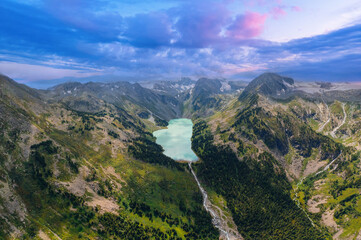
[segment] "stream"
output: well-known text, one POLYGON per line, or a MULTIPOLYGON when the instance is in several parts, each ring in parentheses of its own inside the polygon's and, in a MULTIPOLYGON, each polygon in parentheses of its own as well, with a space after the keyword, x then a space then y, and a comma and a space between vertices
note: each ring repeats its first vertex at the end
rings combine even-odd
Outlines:
POLYGON ((193 175, 202 194, 203 198, 203 205, 206 210, 206 211, 210 213, 212 217, 212 222, 215 227, 220 231, 221 237, 222 235, 226 238, 224 239, 230 240, 228 232, 222 227, 221 220, 212 208, 211 209, 212 205, 210 202, 208 198, 208 194, 207 193, 203 188, 200 183, 195 173, 192 168, 191 164, 193 163, 189 162, 189 167, 193 175))

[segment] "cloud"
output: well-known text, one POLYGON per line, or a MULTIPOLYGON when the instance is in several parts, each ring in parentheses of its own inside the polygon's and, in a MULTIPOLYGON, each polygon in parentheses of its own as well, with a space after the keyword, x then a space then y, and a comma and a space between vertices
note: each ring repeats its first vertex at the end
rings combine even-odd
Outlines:
POLYGON ((283 1, 281 0, 242 0, 243 3, 247 6, 262 6, 277 5, 281 5, 283 1))
POLYGON ((95 41, 96 37, 67 25, 61 21, 55 18, 51 15, 34 7, 11 2, 5 0, 5 4, 0 5, 0 31, 4 33, 0 39, 0 49, 8 51, 16 51, 23 54, 31 54, 40 56, 46 54, 54 54, 77 57, 88 57, 90 56, 83 51, 79 51, 77 48, 84 42, 88 42, 95 41))
MULTIPOLYGON (((182 48, 223 47, 232 44, 243 44, 239 40, 241 35, 235 32, 242 33, 242 39, 247 40, 258 36, 261 32, 264 17, 255 13, 247 13, 234 19, 227 5, 216 2, 201 1, 197 3, 183 3, 173 8, 154 12, 150 12, 124 17, 109 9, 104 7, 101 0, 91 2, 82 0, 67 1, 52 0, 44 1, 43 5, 37 6, 26 5, 6 0, 4 4, 0 6, 0 30, 6 33, 0 40, 0 46, 8 51, 21 51, 36 55, 53 54, 72 57, 89 61, 97 59, 95 46, 100 44, 117 43, 129 44, 134 47, 145 48, 173 47, 182 48), (229 25, 233 26, 229 30, 229 34, 225 36, 224 32, 229 25)), ((243 42, 247 44, 251 42, 243 42)))
POLYGON ((361 24, 331 32, 327 34, 306 38, 294 40, 286 43, 267 46, 257 49, 257 55, 262 57, 262 59, 256 59, 255 62, 262 61, 266 63, 268 68, 274 71, 282 72, 295 77, 305 80, 349 81, 359 81, 361 77, 361 62, 361 24))
POLYGON ((201 2, 189 4, 189 3, 160 12, 151 12, 144 14, 139 14, 124 19, 125 27, 127 29, 120 34, 120 41, 136 47, 147 48, 171 47, 186 48, 225 47, 225 45, 242 44, 242 40, 248 40, 259 36, 262 32, 266 18, 266 15, 259 14, 254 12, 248 12, 239 15, 235 18, 232 17, 232 13, 227 7, 227 5, 215 2, 207 2, 201 1, 201 2))
POLYGON ((291 9, 292 11, 299 12, 303 10, 298 6, 292 6, 291 9))
POLYGON ((168 15, 162 12, 153 12, 148 14, 139 14, 133 17, 128 18, 125 20, 126 24, 126 29, 121 36, 129 43, 134 46, 139 47, 147 47, 149 48, 161 46, 167 46, 171 44, 171 41, 175 36, 174 30, 172 30, 172 22, 168 15))
POLYGON ((331 81, 341 81, 345 82, 352 81, 361 81, 361 54, 350 54, 338 58, 327 60, 321 61, 316 63, 308 62, 304 62, 299 66, 292 66, 287 69, 284 69, 282 72, 288 75, 292 76, 301 80, 310 80, 314 81, 318 80, 331 81))
POLYGON ((103 73, 100 71, 93 71, 91 72, 78 69, 64 69, 51 67, 47 66, 27 64, 18 63, 5 61, 0 61, 0 72, 1 74, 10 76, 15 79, 19 80, 24 83, 29 81, 40 80, 48 80, 55 79, 72 76, 73 77, 86 77, 100 75, 103 73))
POLYGON ((258 36, 262 33, 267 16, 264 13, 263 15, 258 13, 251 12, 247 12, 243 15, 238 15, 233 23, 228 27, 227 32, 227 36, 233 39, 246 39, 253 38, 258 36))
POLYGON ((259 37, 263 30, 266 18, 266 14, 261 14, 254 12, 246 12, 243 14, 238 14, 235 18, 227 6, 227 5, 215 2, 204 2, 191 5, 188 4, 176 9, 173 9, 168 13, 175 16, 175 20, 174 28, 178 36, 175 40, 173 45, 177 47, 190 48, 205 48, 210 47, 218 49, 232 48, 237 45, 250 45, 259 43, 255 38, 259 37))
POLYGON ((286 15, 287 13, 284 9, 284 8, 280 6, 275 6, 277 7, 272 8, 270 12, 270 13, 274 19, 279 19, 281 17, 286 15))
POLYGON ((177 46, 185 47, 198 48, 206 47, 218 43, 222 38, 221 33, 223 28, 229 23, 230 19, 230 13, 224 4, 204 3, 193 5, 185 5, 178 9, 173 9, 170 14, 174 13, 177 19, 174 27, 178 33, 179 37, 176 42, 177 46))
POLYGON ((107 11, 106 8, 110 3, 111 1, 96 0, 92 1, 80 0, 48 0, 43 3, 44 11, 51 16, 67 25, 78 32, 81 31, 94 36, 97 40, 110 41, 116 41, 120 31, 124 28, 123 23, 123 17, 115 11, 107 11))
MULTIPOLYGON (((266 71, 277 71, 304 78, 321 80, 334 79, 357 79, 360 75, 359 69, 361 56, 361 25, 357 25, 322 35, 290 41, 285 43, 277 43, 259 39, 269 18, 283 16, 283 10, 298 11, 289 6, 284 6, 278 1, 254 1, 255 5, 265 5, 262 11, 252 11, 232 12, 232 1, 171 1, 172 6, 128 15, 120 14, 120 10, 112 6, 120 2, 100 0, 88 1, 83 0, 63 1, 58 0, 38 1, 37 5, 4 0, 0 6, 0 30, 3 34, 0 38, 0 70, 11 77, 25 81, 53 79, 68 77, 78 78, 103 74, 107 76, 121 76, 125 79, 174 79, 185 75, 196 76, 228 77, 249 76, 266 71)), ((127 4, 133 3, 129 0, 127 4)))

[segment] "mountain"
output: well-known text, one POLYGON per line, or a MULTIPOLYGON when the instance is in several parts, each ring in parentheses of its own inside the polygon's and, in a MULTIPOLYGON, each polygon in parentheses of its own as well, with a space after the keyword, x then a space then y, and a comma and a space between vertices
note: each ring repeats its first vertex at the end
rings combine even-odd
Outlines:
POLYGON ((65 83, 46 90, 38 90, 19 84, 4 75, 0 77, 0 216, 0 239, 30 239, 36 237, 42 239, 226 239, 225 234, 217 229, 220 220, 238 239, 352 239, 360 236, 360 195, 361 105, 357 97, 360 90, 352 83, 321 83, 301 82, 272 73, 264 73, 246 85, 242 82, 202 78, 198 80, 161 81, 148 88, 127 82, 101 83, 65 83), (165 127, 169 118, 190 117, 194 123, 191 147, 200 159, 191 166, 200 182, 196 182, 187 164, 174 161, 163 154, 163 148, 156 143, 152 132, 165 127), (203 190, 208 194, 209 208, 221 218, 211 221, 213 217, 204 206, 202 196, 203 190), (202 193, 197 184, 203 187, 202 193))
POLYGON ((200 78, 196 83, 194 87, 189 91, 180 96, 180 100, 183 102, 183 115, 189 117, 203 117, 212 115, 222 107, 224 103, 228 101, 231 96, 230 94, 237 93, 238 90, 242 89, 244 85, 238 83, 232 82, 228 82, 222 79, 216 79, 200 78))
POLYGON ((0 76, 0 96, 5 99, 5 98, 15 104, 15 102, 20 101, 27 101, 38 104, 41 104, 41 96, 40 91, 31 88, 26 86, 27 85, 20 84, 9 78, 5 76, 1 75, 0 76))
POLYGON ((196 82, 197 81, 192 80, 189 78, 182 78, 181 80, 177 81, 160 81, 153 84, 153 89, 159 92, 165 93, 173 96, 177 96, 177 95, 194 87, 196 82))
POLYGON ((248 82, 240 81, 228 81, 228 85, 230 85, 231 91, 239 92, 243 90, 244 90, 244 89, 248 84, 248 82))
POLYGON ((184 92, 194 91, 191 89, 198 89, 196 92, 203 88, 206 88, 203 90, 212 92, 212 94, 228 93, 232 93, 241 90, 239 89, 244 89, 247 85, 247 83, 242 81, 229 81, 225 79, 217 79, 201 78, 196 81, 189 78, 183 78, 178 81, 159 81, 154 83, 150 85, 147 83, 140 83, 147 87, 156 91, 174 96, 181 96, 184 92), (206 89, 210 87, 212 89, 206 89), (210 86, 213 85, 213 87, 210 86))
POLYGON ((239 98, 243 98, 254 93, 258 93, 268 97, 271 97, 275 99, 293 99, 296 97, 313 101, 324 101, 328 103, 332 103, 336 100, 344 102, 361 102, 361 86, 357 83, 340 83, 318 82, 298 82, 293 80, 292 78, 281 76, 275 73, 265 73, 252 80, 244 90, 239 98))
POLYGON ((75 110, 94 112, 99 111, 99 107, 96 107, 98 99, 122 108, 126 108, 130 104, 135 104, 139 107, 138 112, 148 112, 157 117, 167 120, 180 116, 180 103, 176 98, 169 95, 160 93, 143 87, 137 83, 132 84, 127 82, 103 83, 95 83, 91 82, 86 84, 76 83, 67 83, 53 87, 44 94, 49 101, 60 101, 75 110), (88 106, 87 102, 93 103, 88 106))
POLYGON ((266 96, 277 96, 282 94, 283 95, 291 91, 292 91, 294 84, 294 80, 291 78, 281 76, 275 73, 265 73, 252 80, 244 90, 241 95, 241 97, 244 97, 251 94, 256 93, 262 94, 266 96))
MULTIPOLYGON (((0 120, 0 219, 0 239, 59 238, 78 239, 82 238, 97 239, 130 239, 166 238, 217 239, 218 233, 212 224, 211 218, 202 207, 201 194, 191 174, 185 171, 187 165, 177 163, 162 154, 162 148, 156 144, 150 132, 158 128, 154 122, 141 118, 129 109, 139 107, 134 97, 128 99, 127 109, 106 101, 111 95, 105 94, 105 89, 97 85, 70 84, 59 86, 54 89, 40 92, 18 84, 7 78, 1 78, 0 120)), ((135 91, 139 90, 137 85, 125 85, 135 91)), ((146 90, 153 97, 158 100, 160 96, 146 90)))
POLYGON ((338 102, 339 96, 348 94, 347 84, 339 85, 336 90, 331 90, 334 86, 319 92, 300 91, 300 86, 308 86, 314 83, 284 83, 283 77, 266 74, 254 79, 236 101, 231 101, 226 107, 203 123, 198 123, 200 134, 194 134, 196 148, 204 161, 202 173, 205 182, 210 183, 227 202, 231 202, 229 207, 237 225, 250 227, 244 233, 241 226, 240 233, 252 239, 272 238, 279 239, 294 239, 297 234, 289 230, 305 229, 296 225, 292 227, 280 222, 295 211, 294 205, 284 202, 281 209, 275 208, 260 215, 255 205, 281 206, 280 203, 273 205, 270 196, 279 194, 280 199, 283 193, 277 193, 283 186, 307 219, 303 224, 311 224, 322 230, 321 236, 310 229, 306 231, 315 235, 305 237, 305 239, 327 239, 332 237, 336 239, 352 239, 360 235, 359 216, 360 212, 358 205, 361 200, 359 196, 361 174, 359 166, 360 157, 359 136, 357 125, 360 121, 360 105, 358 101, 351 102, 349 97, 347 102, 338 102), (335 91, 339 93, 327 101, 323 101, 325 91, 335 91), (276 235, 272 230, 280 226, 288 226, 282 232, 288 236, 276 235), (257 176, 262 176, 264 182, 257 187, 245 188, 257 181, 257 176), (267 231, 265 219, 271 219, 277 225, 267 231), (261 225, 248 225, 249 216, 261 225), (268 193, 264 195, 265 189, 258 196, 257 189, 265 187, 268 193), (240 186, 249 176, 252 180, 240 186), (271 212, 277 212, 277 217, 273 216, 271 212), (240 193, 248 192, 247 197, 240 193), (285 176, 288 182, 282 182, 285 176), (255 203, 249 206, 245 202, 255 203), (248 212, 246 219, 243 212, 248 212), (282 209, 288 210, 282 214, 282 209), (273 186, 280 186, 272 190, 273 186), (238 163, 236 159, 245 164, 238 163), (204 138, 206 132, 208 137, 204 138))

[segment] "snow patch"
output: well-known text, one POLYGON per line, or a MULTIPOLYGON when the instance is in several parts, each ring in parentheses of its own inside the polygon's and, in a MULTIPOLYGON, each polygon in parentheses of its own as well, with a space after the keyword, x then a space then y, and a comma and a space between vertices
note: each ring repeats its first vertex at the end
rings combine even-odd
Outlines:
POLYGON ((231 89, 231 87, 227 82, 223 81, 221 83, 222 85, 220 89, 221 92, 228 91, 232 90, 231 89))

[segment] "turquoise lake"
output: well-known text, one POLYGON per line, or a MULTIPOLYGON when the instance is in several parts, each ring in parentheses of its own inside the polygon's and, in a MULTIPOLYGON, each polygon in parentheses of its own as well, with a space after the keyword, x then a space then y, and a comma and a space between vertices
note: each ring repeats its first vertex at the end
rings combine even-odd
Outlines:
POLYGON ((182 119, 174 119, 169 121, 168 129, 163 129, 153 132, 153 134, 156 138, 156 143, 162 146, 165 151, 164 152, 165 155, 175 160, 196 161, 198 158, 192 150, 191 147, 191 141, 193 124, 190 119, 180 118, 182 119))

